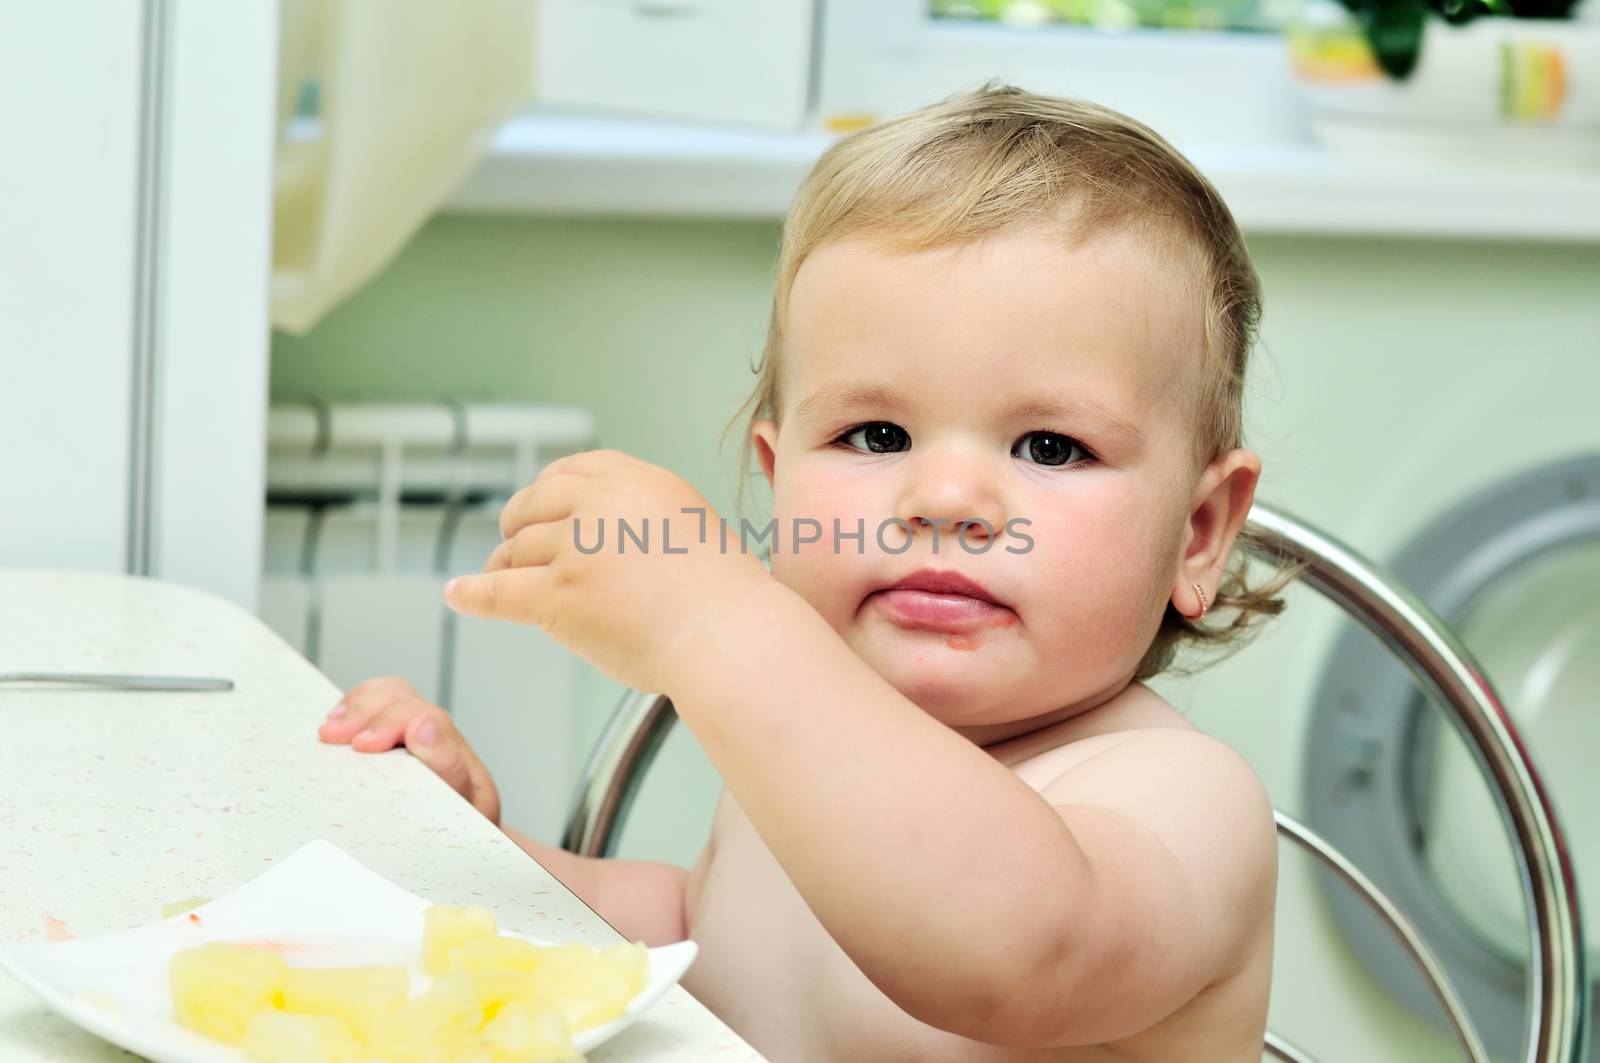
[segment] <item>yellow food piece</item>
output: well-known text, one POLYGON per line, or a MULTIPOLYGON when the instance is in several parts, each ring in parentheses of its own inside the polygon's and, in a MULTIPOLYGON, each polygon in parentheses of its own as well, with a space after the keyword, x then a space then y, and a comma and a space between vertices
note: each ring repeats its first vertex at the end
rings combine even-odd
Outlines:
POLYGON ((422 968, 430 974, 442 974, 450 969, 450 958, 456 948, 469 942, 493 939, 498 934, 495 915, 488 908, 434 905, 425 910, 422 952, 422 968))
POLYGON ((643 990, 648 982, 648 952, 642 942, 625 942, 601 950, 597 955, 597 963, 616 972, 628 986, 630 998, 643 990))
POLYGON ((342 1019, 328 1015, 302 1015, 266 1008, 254 1014, 249 1021, 241 1048, 247 1058, 258 1063, 356 1063, 365 1058, 365 1051, 342 1019))
POLYGON ((528 976, 534 983, 533 999, 556 1008, 575 1032, 604 1024, 622 1015, 632 995, 623 979, 614 973, 592 968, 584 972, 562 979, 540 971, 528 976))
POLYGON ((573 1047, 571 1033, 559 1011, 521 1002, 514 1002, 506 1005, 483 1029, 483 1038, 490 1050, 495 1063, 581 1063, 583 1057, 573 1047))
MULTIPOLYGON (((517 1002, 540 1010, 554 1007, 573 1030, 582 1030, 608 1022, 622 1014, 632 999, 647 983, 648 954, 642 943, 622 943, 598 952, 578 942, 560 946, 528 946, 536 959, 530 969, 471 967, 486 1019, 493 1020, 501 1009, 517 1002)), ((476 945, 458 950, 454 958, 463 965, 490 953, 476 945)), ((522 950, 507 950, 507 955, 523 958, 522 950)), ((519 939, 499 938, 500 943, 519 939)))
POLYGON ((243 1040, 247 1025, 254 1013, 281 1003, 281 988, 289 969, 277 954, 223 944, 212 943, 180 951, 172 957, 169 969, 169 983, 178 1023, 196 1031, 237 1046, 243 1040))
POLYGON ((503 1006, 516 1002, 538 1005, 537 987, 529 981, 528 972, 508 970, 471 972, 485 1021, 492 1020, 503 1006))
POLYGON ((522 939, 508 936, 497 936, 466 941, 452 950, 448 963, 448 970, 486 973, 502 971, 531 972, 539 963, 543 952, 547 951, 522 939))
POLYGON ((184 950, 172 958, 169 983, 180 1024, 242 1048, 250 1059, 265 1063, 362 1063, 373 1058, 389 1063, 583 1063, 571 1035, 619 1018, 648 981, 648 954, 642 943, 625 943, 599 950, 577 943, 543 947, 497 931, 494 914, 486 908, 434 906, 425 911, 421 962, 434 977, 426 993, 410 998, 411 968, 404 966, 290 968, 277 953, 217 943, 184 950))
POLYGON ((471 974, 454 972, 438 976, 428 991, 405 1002, 404 1006, 391 1014, 376 1034, 372 1046, 374 1054, 388 1063, 454 1063, 475 1058, 473 1049, 481 1049, 480 1031, 483 1025, 482 1003, 471 974))
POLYGON ((609 1022, 622 1014, 636 991, 632 986, 637 973, 637 965, 624 953, 616 953, 601 959, 603 955, 580 943, 572 943, 547 950, 538 967, 528 976, 532 999, 557 1008, 574 1031, 580 1031, 609 1022))
POLYGON ((406 967, 395 965, 312 968, 290 968, 282 987, 282 1006, 285 1011, 306 1015, 325 1015, 340 1018, 365 1048, 371 1046, 379 1027, 387 1021, 390 1014, 406 1003, 410 985, 410 972, 406 967))

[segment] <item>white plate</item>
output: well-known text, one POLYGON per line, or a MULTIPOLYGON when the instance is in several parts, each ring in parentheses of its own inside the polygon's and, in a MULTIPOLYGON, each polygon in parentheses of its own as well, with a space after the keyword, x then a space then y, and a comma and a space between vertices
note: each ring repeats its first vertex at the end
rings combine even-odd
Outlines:
MULTIPOLYGON (((419 967, 423 911, 430 904, 378 875, 325 839, 308 843, 243 886, 190 912, 126 932, 61 942, 0 942, 0 964, 62 1015, 107 1040, 160 1063, 234 1063, 245 1058, 238 1050, 177 1025, 168 988, 168 964, 175 951, 207 942, 274 942, 292 966, 398 963, 412 967, 414 993, 429 982, 419 967)), ((588 1052, 632 1023, 680 978, 697 954, 697 944, 687 941, 648 950, 649 980, 621 1018, 573 1035, 578 1050, 588 1052)))

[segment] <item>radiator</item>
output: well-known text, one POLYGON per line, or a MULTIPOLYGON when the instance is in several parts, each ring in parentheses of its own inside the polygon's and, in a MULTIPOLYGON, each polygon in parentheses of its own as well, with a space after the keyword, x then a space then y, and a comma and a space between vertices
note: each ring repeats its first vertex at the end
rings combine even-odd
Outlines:
POLYGON ((572 408, 514 404, 331 402, 310 398, 275 401, 269 410, 267 490, 260 618, 344 690, 373 676, 403 676, 425 697, 447 709, 494 776, 501 795, 503 821, 552 842, 559 837, 581 752, 573 748, 580 660, 535 627, 460 616, 443 605, 443 585, 454 575, 478 572, 500 539, 497 522, 504 503, 556 455, 595 447, 588 412, 572 408))

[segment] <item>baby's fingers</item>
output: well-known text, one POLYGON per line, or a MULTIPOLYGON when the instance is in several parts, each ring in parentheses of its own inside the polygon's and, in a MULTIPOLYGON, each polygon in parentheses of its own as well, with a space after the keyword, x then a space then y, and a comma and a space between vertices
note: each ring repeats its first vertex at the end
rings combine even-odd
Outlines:
POLYGON ((498 823, 500 810, 497 792, 487 772, 447 716, 441 713, 417 716, 408 721, 404 730, 405 744, 409 751, 493 822, 498 823))
POLYGON ((412 697, 396 701, 371 718, 364 727, 350 738, 350 748, 364 752, 375 752, 387 750, 402 744, 407 725, 415 717, 427 715, 427 705, 418 698, 412 697))
POLYGON ((342 701, 319 727, 318 732, 320 738, 325 742, 340 743, 347 742, 353 734, 364 728, 373 712, 358 713, 350 703, 342 701))
POLYGON ((482 574, 456 577, 447 584, 445 591, 446 604, 456 612, 488 619, 507 620, 545 627, 551 607, 553 577, 548 567, 515 567, 486 572, 482 574))
POLYGON ((326 742, 343 743, 362 730, 377 716, 396 702, 416 697, 415 690, 407 680, 397 677, 381 677, 365 681, 352 687, 319 728, 319 736, 326 742))

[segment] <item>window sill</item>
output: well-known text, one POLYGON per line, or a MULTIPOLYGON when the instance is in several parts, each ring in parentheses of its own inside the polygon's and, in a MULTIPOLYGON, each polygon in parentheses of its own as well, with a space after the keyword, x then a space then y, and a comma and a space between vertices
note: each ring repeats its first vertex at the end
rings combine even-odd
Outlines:
MULTIPOLYGON (((807 171, 834 136, 820 131, 789 133, 661 120, 536 112, 519 115, 498 132, 489 155, 455 191, 444 207, 445 212, 781 220, 807 171)), ((1252 145, 1179 145, 1222 192, 1246 233, 1463 238, 1600 243, 1600 174, 1592 170, 1445 164, 1337 156, 1313 143, 1252 145)))

